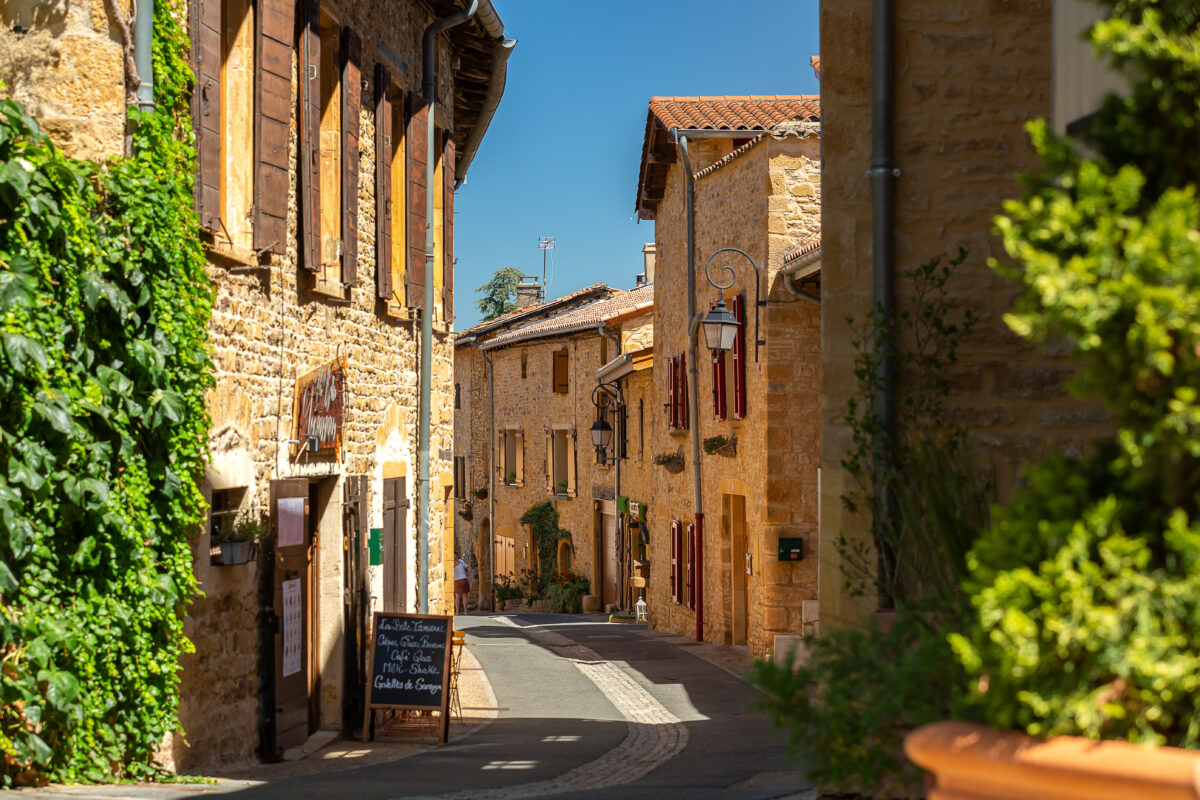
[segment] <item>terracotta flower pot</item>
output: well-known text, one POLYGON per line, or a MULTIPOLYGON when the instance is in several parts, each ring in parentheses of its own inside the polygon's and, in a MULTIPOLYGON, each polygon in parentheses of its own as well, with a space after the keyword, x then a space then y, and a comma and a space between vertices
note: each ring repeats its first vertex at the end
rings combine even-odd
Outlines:
POLYGON ((979 724, 960 722, 938 722, 918 728, 905 738, 905 752, 913 762, 932 773, 934 782, 927 795, 930 800, 989 800, 1036 798, 1043 800, 1113 800, 1133 798, 1154 798, 1158 800, 1197 800, 1200 796, 1200 752, 1167 747, 1153 748, 1120 741, 1098 741, 1077 737, 1036 738, 1021 733, 996 731, 979 724))

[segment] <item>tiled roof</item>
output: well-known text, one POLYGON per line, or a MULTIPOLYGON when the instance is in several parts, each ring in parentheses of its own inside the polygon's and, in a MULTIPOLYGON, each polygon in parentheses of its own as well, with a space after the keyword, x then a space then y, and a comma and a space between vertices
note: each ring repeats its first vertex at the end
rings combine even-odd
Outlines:
POLYGON ((547 313, 558 307, 585 300, 587 295, 607 296, 616 291, 601 282, 583 288, 554 299, 511 311, 489 320, 483 321, 457 334, 456 345, 466 345, 468 339, 485 333, 519 324, 522 319, 547 313))
POLYGON ((820 118, 819 95, 776 95, 752 96, 654 97, 650 99, 649 110, 667 130, 674 128, 693 129, 764 130, 785 121, 800 120, 816 120, 820 118))
POLYGON ((649 308, 654 302, 653 284, 648 284, 616 294, 500 334, 482 345, 487 349, 526 340, 564 334, 596 327, 611 319, 641 308, 649 308))
POLYGON ((800 121, 811 122, 820 120, 820 95, 750 95, 746 96, 701 96, 695 97, 663 96, 650 99, 639 173, 635 211, 641 219, 654 219, 658 204, 663 195, 668 167, 675 159, 675 144, 670 134, 672 128, 747 132, 747 138, 772 129, 784 123, 800 121))
POLYGON ((821 239, 818 237, 801 246, 788 251, 784 255, 782 263, 787 265, 802 257, 821 249, 821 239))

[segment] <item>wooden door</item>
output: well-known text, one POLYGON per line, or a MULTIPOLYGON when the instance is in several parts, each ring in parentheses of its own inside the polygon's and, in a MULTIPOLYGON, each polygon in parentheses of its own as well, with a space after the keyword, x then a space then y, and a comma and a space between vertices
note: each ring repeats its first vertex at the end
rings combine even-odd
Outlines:
POLYGON ((738 495, 726 495, 727 517, 729 524, 731 591, 730 595, 732 628, 731 633, 731 644, 745 644, 747 640, 748 604, 747 591, 747 571, 755 567, 748 560, 748 552, 745 519, 745 497, 738 495))
POLYGON ((344 627, 345 633, 344 646, 343 731, 348 732, 361 722, 365 688, 365 662, 367 607, 367 547, 369 502, 367 494, 369 482, 368 476, 358 475, 344 478, 342 507, 343 523, 344 627))
POLYGON ((515 569, 515 541, 512 537, 496 536, 494 540, 495 556, 495 570, 494 575, 498 576, 513 573, 515 569))
POLYGON ((602 602, 605 608, 610 604, 618 604, 620 599, 617 542, 617 520, 615 514, 601 513, 602 560, 603 565, 602 580, 602 602))
POLYGON ((407 515, 410 504, 406 492, 406 477, 383 479, 383 535, 384 549, 383 558, 384 582, 383 611, 406 612, 408 555, 407 540, 407 515))
POLYGON ((275 544, 273 568, 275 631, 274 639, 273 752, 277 754, 304 743, 309 735, 310 719, 310 698, 311 608, 309 508, 309 481, 304 478, 271 482, 271 515, 275 544))

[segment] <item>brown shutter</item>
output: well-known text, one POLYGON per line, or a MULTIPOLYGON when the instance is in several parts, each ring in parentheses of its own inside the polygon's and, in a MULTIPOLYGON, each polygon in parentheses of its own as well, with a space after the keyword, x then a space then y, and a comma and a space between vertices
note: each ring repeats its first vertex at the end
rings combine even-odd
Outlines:
POLYGON ((454 237, 453 233, 454 211, 454 172, 455 144, 452 136, 446 135, 442 159, 444 180, 443 215, 443 305, 445 322, 450 325, 454 318, 454 237))
POLYGON ((391 262, 392 238, 391 172, 392 166, 392 114, 390 70, 383 63, 375 63, 375 149, 376 235, 376 296, 388 302, 393 294, 391 262))
POLYGON ((289 149, 291 109, 292 43, 295 33, 295 0, 258 0, 255 60, 255 161, 253 223, 255 250, 283 254, 286 250, 290 158, 289 149))
POLYGON ((552 389, 555 393, 569 393, 569 353, 565 350, 553 352, 552 373, 553 384, 552 389))
POLYGON ((499 475, 499 483, 503 484, 507 482, 507 472, 508 474, 507 461, 506 434, 502 432, 498 434, 497 453, 495 462, 499 475))
POLYGON ((196 0, 194 7, 195 44, 193 53, 196 76, 196 85, 193 95, 193 114, 197 143, 198 171, 196 187, 196 207, 199 214, 201 227, 213 231, 223 230, 220 220, 221 94, 220 78, 222 43, 222 8, 220 0, 196 0))
POLYGON ((302 238, 302 263, 307 270, 318 271, 321 266, 322 248, 321 244, 320 163, 319 137, 320 133, 320 0, 303 0, 303 22, 301 36, 299 65, 300 69, 299 142, 298 168, 300 181, 301 211, 300 234, 302 238))
POLYGON ((689 427, 690 404, 689 397, 690 388, 688 383, 687 362, 686 352, 678 357, 679 380, 680 392, 680 406, 679 415, 681 428, 686 429, 689 427))
POLYGON ((523 431, 519 430, 514 432, 515 438, 515 444, 514 448, 515 460, 516 486, 520 487, 524 486, 525 465, 524 464, 524 454, 523 431))
POLYGON ((409 307, 422 308, 424 304, 426 279, 426 231, 428 123, 428 104, 422 96, 416 93, 411 93, 406 143, 409 187, 407 216, 408 222, 408 248, 409 258, 406 272, 407 302, 409 307))
POLYGON ((576 496, 577 492, 576 449, 576 432, 573 428, 567 435, 567 494, 572 497, 576 496))
POLYGON ((342 32, 342 89, 341 93, 342 111, 342 135, 341 139, 342 157, 342 282, 346 285, 357 284, 358 197, 360 157, 359 138, 359 123, 361 111, 361 38, 347 26, 342 32))
POLYGON ((553 470, 554 456, 553 431, 548 431, 545 438, 546 444, 546 456, 545 469, 547 493, 551 495, 555 493, 554 477, 553 470))

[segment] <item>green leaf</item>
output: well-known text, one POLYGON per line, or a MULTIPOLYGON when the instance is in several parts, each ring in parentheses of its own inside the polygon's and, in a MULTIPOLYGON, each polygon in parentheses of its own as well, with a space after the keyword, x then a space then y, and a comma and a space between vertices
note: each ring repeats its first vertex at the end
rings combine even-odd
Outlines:
POLYGON ((0 591, 7 592, 13 592, 18 588, 19 584, 16 577, 10 567, 5 560, 0 559, 0 591))
POLYGON ((22 334, 6 332, 3 335, 3 350, 15 372, 20 373, 25 372, 27 362, 31 359, 43 370, 47 367, 48 362, 45 350, 41 344, 22 334))
POLYGON ((33 402, 32 407, 33 411, 58 432, 68 435, 72 433, 72 424, 70 415, 68 411, 55 402, 33 402))

